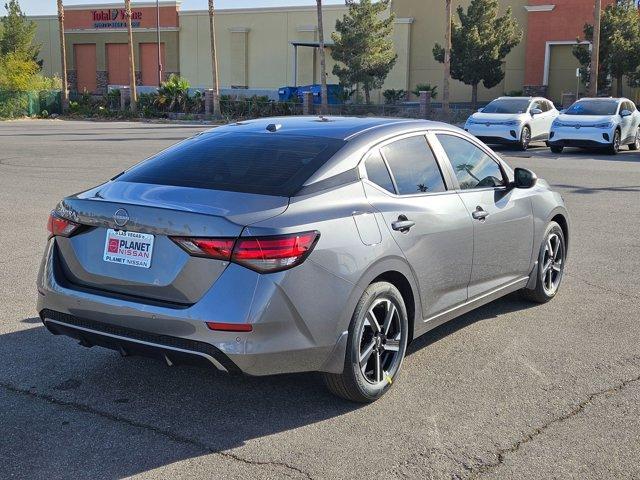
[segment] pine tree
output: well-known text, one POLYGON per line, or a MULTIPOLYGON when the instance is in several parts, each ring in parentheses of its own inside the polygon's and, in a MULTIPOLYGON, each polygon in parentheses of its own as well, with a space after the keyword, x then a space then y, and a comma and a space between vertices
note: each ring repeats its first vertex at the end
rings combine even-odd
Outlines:
MULTIPOLYGON (((640 17, 634 0, 619 0, 614 4, 606 7, 601 18, 598 79, 598 90, 605 91, 611 87, 611 78, 616 79, 617 95, 622 97, 623 77, 628 75, 630 86, 637 86, 640 75, 637 71, 640 67, 640 17)), ((591 55, 588 44, 581 44, 574 47, 573 53, 581 65, 581 74, 583 81, 587 81, 589 77, 589 68, 591 61, 591 55)), ((583 31, 585 40, 591 42, 593 38, 594 28, 592 24, 586 24, 583 31)))
MULTIPOLYGON (((451 38, 451 77, 472 86, 472 103, 474 110, 477 106, 478 92, 478 86, 481 81, 486 88, 492 88, 499 84, 504 78, 503 60, 506 56, 522 39, 522 32, 509 7, 503 16, 499 16, 499 7, 498 0, 472 0, 466 12, 460 5, 457 9, 457 15, 460 23, 453 22, 451 38)), ((440 63, 444 63, 444 47, 437 43, 433 49, 434 58, 440 63)))
POLYGON ((339 78, 342 85, 350 87, 357 84, 361 84, 365 94, 365 101, 370 104, 370 94, 371 90, 382 87, 385 79, 395 64, 397 58, 391 37, 395 15, 389 12, 390 0, 381 0, 374 3, 370 0, 345 0, 349 10, 342 19, 338 19, 336 23, 336 32, 331 35, 335 44, 331 52, 333 58, 338 64, 334 65, 333 72, 339 78))
POLYGON ((23 13, 17 0, 11 0, 4 6, 8 14, 0 19, 0 31, 2 31, 0 38, 0 56, 4 56, 10 54, 16 54, 32 60, 41 66, 41 62, 37 62, 41 46, 34 43, 35 35, 37 26, 34 21, 29 21, 23 13))

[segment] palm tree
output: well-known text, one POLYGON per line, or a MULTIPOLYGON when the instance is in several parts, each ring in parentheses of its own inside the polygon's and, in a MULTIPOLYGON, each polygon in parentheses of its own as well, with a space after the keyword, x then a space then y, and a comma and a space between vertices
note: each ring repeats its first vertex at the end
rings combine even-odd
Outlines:
POLYGON ((214 13, 215 15, 214 0, 209 0, 208 4, 209 8, 210 38, 211 46, 212 68, 213 90, 213 112, 214 116, 220 116, 221 112, 220 110, 219 93, 218 72, 218 68, 216 52, 215 30, 214 13))
POLYGON ((125 0, 125 15, 127 22, 129 49, 129 62, 130 88, 131 92, 130 101, 130 108, 132 112, 136 112, 137 99, 136 84, 135 65, 134 54, 131 11, 131 0, 125 0))
POLYGON ((451 35, 452 7, 451 0, 445 0, 446 16, 444 54, 444 68, 443 91, 442 105, 444 114, 448 117, 449 111, 449 106, 450 92, 449 88, 451 64, 451 35))
POLYGON ((62 109, 64 113, 68 107, 69 101, 69 94, 67 74, 66 55, 65 35, 64 18, 64 11, 63 0, 57 0, 59 26, 61 63, 62 93, 62 109))
POLYGON ((325 46, 324 39, 322 5, 322 0, 316 0, 317 6, 317 13, 318 33, 319 43, 320 65, 321 87, 321 114, 328 114, 328 96, 327 89, 326 66, 325 46))

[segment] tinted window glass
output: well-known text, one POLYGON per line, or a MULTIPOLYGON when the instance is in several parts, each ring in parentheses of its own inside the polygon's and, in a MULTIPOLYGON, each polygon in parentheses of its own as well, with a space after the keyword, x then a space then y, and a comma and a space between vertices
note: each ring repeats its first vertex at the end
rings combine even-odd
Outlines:
POLYGON ((546 111, 543 102, 535 102, 531 105, 531 109, 530 110, 538 109, 542 111, 542 112, 546 111))
POLYGON ((504 182, 501 170, 496 162, 482 150, 468 141, 456 136, 440 134, 437 136, 451 163, 458 179, 461 189, 468 189, 503 186, 504 182))
POLYGON ((365 161, 365 165, 368 179, 389 192, 395 193, 395 191, 390 175, 382 157, 378 151, 376 151, 371 153, 365 161))
POLYGON ((590 101, 579 101, 570 106, 565 112, 567 115, 612 115, 616 114, 617 107, 618 103, 614 100, 596 100, 590 101))
POLYGON ((399 194, 431 193, 446 191, 442 176, 436 161, 428 145, 424 136, 415 136, 394 142, 382 148, 382 152, 389 165, 397 186, 399 194))
POLYGON ((290 196, 296 193, 310 176, 344 145, 345 141, 327 138, 282 135, 270 133, 212 133, 197 136, 175 145, 127 171, 116 180, 121 181, 233 191, 282 196, 290 196))
POLYGON ((509 114, 522 113, 526 112, 529 105, 529 99, 496 99, 483 108, 482 113, 500 113, 509 114))

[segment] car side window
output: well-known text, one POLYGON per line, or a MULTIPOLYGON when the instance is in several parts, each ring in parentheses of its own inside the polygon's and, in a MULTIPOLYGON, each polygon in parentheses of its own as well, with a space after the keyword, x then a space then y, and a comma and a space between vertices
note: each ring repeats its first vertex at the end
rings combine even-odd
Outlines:
POLYGON ((395 193, 395 189, 391 178, 389 172, 379 151, 375 150, 369 154, 365 162, 365 167, 368 179, 372 182, 384 189, 392 193, 395 193))
POLYGON ((400 195, 441 192, 446 190, 442 174, 424 135, 405 138, 394 142, 383 147, 381 151, 388 164, 400 195))
POLYGON ((478 188, 499 187, 504 186, 505 183, 502 171, 497 162, 481 149, 472 143, 460 137, 446 134, 438 134, 436 135, 452 165, 462 190, 478 188))
POLYGON ((542 111, 543 112, 545 111, 544 107, 542 104, 542 102, 536 101, 531 104, 531 107, 529 111, 531 111, 535 109, 538 109, 542 111))

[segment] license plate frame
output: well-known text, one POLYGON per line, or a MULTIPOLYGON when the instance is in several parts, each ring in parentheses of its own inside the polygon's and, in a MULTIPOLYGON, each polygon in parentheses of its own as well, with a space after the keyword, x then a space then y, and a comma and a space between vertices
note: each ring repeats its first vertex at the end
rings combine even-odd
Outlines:
POLYGON ((155 236, 151 234, 123 230, 107 229, 103 257, 103 261, 109 263, 113 263, 122 265, 149 269, 151 265, 155 240, 155 236))

